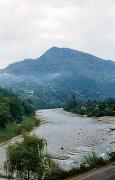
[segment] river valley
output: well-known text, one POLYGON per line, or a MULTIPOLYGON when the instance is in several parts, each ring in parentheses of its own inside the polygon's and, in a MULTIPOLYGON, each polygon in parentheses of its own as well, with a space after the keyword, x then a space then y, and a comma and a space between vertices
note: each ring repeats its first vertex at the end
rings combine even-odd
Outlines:
POLYGON ((67 112, 62 109, 46 109, 48 110, 43 110, 37 111, 37 113, 40 117, 42 119, 47 121, 48 122, 39 127, 41 128, 35 128, 33 132, 34 134, 39 135, 43 137, 47 140, 48 144, 48 149, 54 158, 58 160, 59 164, 63 167, 68 168, 73 166, 77 164, 84 156, 93 151, 95 151, 102 156, 104 156, 106 152, 114 151, 115 149, 115 130, 114 132, 110 131, 110 128, 115 127, 115 123, 111 124, 109 124, 101 122, 94 118, 89 118, 77 115, 67 112))
MULTIPOLYGON (((70 169, 69 168, 77 165, 81 161, 84 156, 93 151, 95 151, 102 156, 104 156, 106 152, 115 151, 115 131, 112 131, 109 129, 115 127, 115 122, 110 124, 104 123, 100 121, 99 121, 95 118, 90 118, 82 116, 77 115, 67 112, 60 108, 61 109, 50 109, 40 110, 36 112, 36 116, 40 117, 45 123, 41 124, 41 126, 33 129, 32 133, 38 136, 44 137, 47 141, 48 145, 47 147, 48 151, 52 156, 60 165, 62 167, 66 169, 70 169)), ((4 172, 3 171, 3 163, 6 158, 6 149, 8 145, 9 144, 5 144, 0 146, 0 173, 4 172)), ((16 138, 15 140, 11 141, 11 143, 17 140, 16 138)), ((18 140, 20 139, 19 137, 18 140)))

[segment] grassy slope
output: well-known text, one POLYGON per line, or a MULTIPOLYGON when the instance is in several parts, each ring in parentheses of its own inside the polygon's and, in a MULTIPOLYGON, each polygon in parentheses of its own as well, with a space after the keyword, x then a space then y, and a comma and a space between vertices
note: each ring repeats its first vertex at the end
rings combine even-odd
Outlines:
POLYGON ((13 138, 18 135, 19 135, 24 131, 28 131, 32 130, 32 128, 39 125, 40 121, 36 119, 33 117, 23 117, 23 119, 21 123, 19 124, 15 123, 11 123, 7 124, 5 129, 0 129, 0 143, 7 141, 13 138))

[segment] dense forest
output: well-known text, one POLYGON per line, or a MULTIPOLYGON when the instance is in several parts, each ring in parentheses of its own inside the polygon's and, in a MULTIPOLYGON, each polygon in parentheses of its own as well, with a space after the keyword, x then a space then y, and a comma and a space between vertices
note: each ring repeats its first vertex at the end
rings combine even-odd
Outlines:
POLYGON ((85 102, 77 101, 74 95, 73 96, 72 98, 67 100, 64 105, 64 107, 63 105, 64 110, 76 113, 82 115, 86 115, 90 117, 95 116, 95 117, 108 116, 114 116, 115 114, 115 99, 108 99, 103 101, 99 101, 93 100, 94 101, 89 100, 85 102))
POLYGON ((34 110, 31 104, 30 104, 26 101, 25 101, 20 98, 19 98, 11 92, 5 89, 0 88, 0 128, 2 129, 6 127, 6 123, 7 124, 10 122, 14 122, 18 123, 21 122, 24 116, 30 116, 34 114, 34 110))
POLYGON ((11 64, 4 69, 0 70, 0 84, 4 85, 4 87, 10 88, 13 92, 17 94, 23 98, 30 98, 34 104, 38 109, 42 108, 53 108, 62 107, 66 99, 70 98, 70 94, 75 94, 75 97, 82 101, 97 99, 95 100, 103 100, 110 97, 115 98, 115 62, 108 60, 104 60, 95 56, 79 51, 73 49, 65 48, 52 47, 41 56, 35 59, 27 59, 11 64), (32 91, 34 93, 28 93, 32 91))

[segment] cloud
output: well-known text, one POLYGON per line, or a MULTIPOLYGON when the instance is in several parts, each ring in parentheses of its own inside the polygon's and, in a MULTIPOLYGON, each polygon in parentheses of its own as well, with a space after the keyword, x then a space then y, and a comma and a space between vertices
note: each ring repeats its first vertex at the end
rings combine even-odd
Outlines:
POLYGON ((45 51, 49 48, 53 46, 57 46, 68 47, 91 53, 103 58, 115 60, 115 55, 114 51, 115 47, 115 1, 113 0, 63 0, 22 0, 18 1, 14 0, 0 0, 0 66, 1 68, 13 62, 27 58, 35 58, 41 55, 45 51))

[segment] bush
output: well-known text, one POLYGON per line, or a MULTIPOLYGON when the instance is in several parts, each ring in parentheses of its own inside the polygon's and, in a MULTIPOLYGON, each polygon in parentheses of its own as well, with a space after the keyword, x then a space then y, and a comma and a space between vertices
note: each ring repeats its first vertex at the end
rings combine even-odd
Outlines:
POLYGON ((115 161, 115 152, 112 152, 107 155, 109 155, 110 161, 115 161))
POLYGON ((20 124, 15 122, 11 122, 7 124, 6 123, 6 127, 5 129, 1 129, 0 132, 0 143, 8 140, 11 139, 16 136, 19 135, 24 131, 29 131, 34 127, 39 125, 40 121, 36 119, 33 117, 34 118, 30 117, 23 117, 22 122, 20 122, 20 124))
POLYGON ((86 167, 90 168, 88 169, 94 168, 105 165, 106 164, 106 160, 105 160, 101 157, 100 157, 94 152, 91 153, 93 154, 84 157, 83 163, 87 166, 86 167))
POLYGON ((56 179, 55 178, 55 175, 59 175, 57 174, 61 172, 61 170, 57 164, 52 160, 50 155, 47 154, 46 148, 47 144, 46 140, 42 138, 38 138, 37 136, 27 135, 29 134, 24 134, 23 137, 23 141, 15 143, 15 144, 9 146, 7 150, 7 159, 5 163, 4 162, 4 167, 7 174, 11 177, 15 175, 17 179, 29 179, 27 180, 37 179, 41 180, 49 178, 47 179, 49 180, 51 176, 52 177, 54 178, 52 180, 56 179))
POLYGON ((39 125, 40 121, 33 117, 34 118, 30 117, 23 117, 22 124, 21 122, 22 131, 23 129, 27 131, 33 130, 32 129, 32 128, 39 125))
POLYGON ((64 108, 63 106, 64 110, 65 110, 76 113, 81 115, 85 115, 85 114, 89 117, 95 116, 96 117, 107 116, 111 116, 115 114, 114 111, 115 113, 115 100, 111 100, 110 102, 110 100, 100 101, 89 101, 82 103, 84 102, 77 101, 75 100, 75 96, 73 99, 68 99, 65 103, 64 108))

